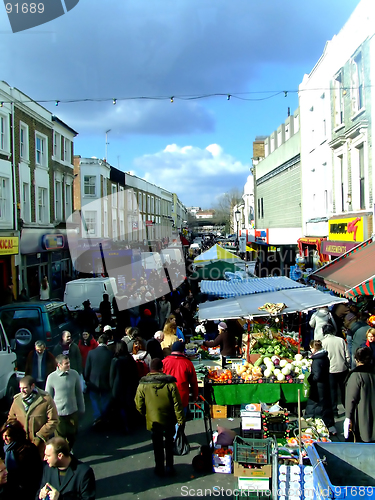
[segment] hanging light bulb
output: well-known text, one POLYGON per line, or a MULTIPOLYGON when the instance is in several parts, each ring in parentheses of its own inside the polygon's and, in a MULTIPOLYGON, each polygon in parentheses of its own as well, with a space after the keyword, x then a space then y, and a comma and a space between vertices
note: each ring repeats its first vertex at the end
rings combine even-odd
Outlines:
POLYGON ((231 96, 229 93, 227 96, 227 100, 229 101, 231 97, 231 96))
POLYGON ((173 103, 174 101, 174 97, 173 95, 170 99, 170 102, 173 103))
POLYGON ((113 105, 116 105, 117 101, 114 97, 113 101, 113 105))
POLYGON ((55 102, 55 106, 58 106, 60 102, 61 101, 56 100, 55 102))
POLYGON ((287 97, 288 96, 288 92, 286 91, 284 91, 284 97, 287 97))
POLYGON ((0 107, 3 107, 4 103, 2 102, 0 102, 0 107))

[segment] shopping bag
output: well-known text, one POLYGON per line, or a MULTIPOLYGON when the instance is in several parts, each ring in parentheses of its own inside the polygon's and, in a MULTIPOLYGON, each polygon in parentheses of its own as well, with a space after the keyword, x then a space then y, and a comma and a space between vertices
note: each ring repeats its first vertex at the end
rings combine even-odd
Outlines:
POLYGON ((306 371, 304 375, 303 388, 303 394, 305 398, 309 398, 310 394, 310 384, 308 380, 310 373, 309 371, 306 371))
POLYGON ((173 451, 174 455, 182 456, 183 455, 187 455, 190 451, 190 446, 184 431, 184 426, 178 425, 177 432, 174 441, 174 449, 173 451))

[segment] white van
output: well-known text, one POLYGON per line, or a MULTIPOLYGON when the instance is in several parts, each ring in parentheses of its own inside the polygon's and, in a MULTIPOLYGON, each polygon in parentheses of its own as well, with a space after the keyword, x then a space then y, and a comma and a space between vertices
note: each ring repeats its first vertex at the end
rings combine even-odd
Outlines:
POLYGON ((183 259, 182 254, 179 248, 167 248, 160 251, 163 256, 169 255, 170 259, 170 261, 175 261, 179 264, 183 262, 183 259))
POLYGON ((13 399, 13 396, 19 391, 18 387, 17 372, 16 373, 17 368, 16 364, 17 358, 16 353, 12 351, 11 346, 1 323, 0 321, 0 399, 6 398, 6 404, 10 405, 13 399))
POLYGON ((155 270, 159 273, 162 267, 162 260, 160 254, 157 252, 143 252, 141 253, 142 265, 145 270, 155 270))
POLYGON ((99 306, 103 299, 103 294, 108 294, 110 303, 112 303, 113 298, 117 293, 117 286, 115 278, 111 277, 103 278, 102 276, 97 278, 86 278, 74 280, 66 283, 64 294, 64 301, 70 311, 74 311, 83 310, 83 302, 88 299, 91 301, 91 307, 95 310, 99 310, 99 306))

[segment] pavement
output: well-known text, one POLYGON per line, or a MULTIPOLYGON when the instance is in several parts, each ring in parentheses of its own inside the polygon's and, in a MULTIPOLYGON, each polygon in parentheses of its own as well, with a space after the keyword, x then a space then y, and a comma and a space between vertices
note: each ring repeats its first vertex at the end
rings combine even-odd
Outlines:
MULTIPOLYGON (((217 473, 201 474, 196 473, 191 464, 192 460, 200 451, 200 446, 207 443, 203 418, 187 422, 185 431, 191 447, 191 451, 187 456, 175 457, 176 476, 160 478, 153 474, 154 460, 150 434, 146 429, 141 417, 138 426, 128 435, 124 435, 114 429, 109 428, 103 431, 96 431, 92 429, 90 415, 91 411, 89 401, 87 401, 87 410, 82 422, 74 452, 79 459, 89 464, 94 470, 97 483, 97 499, 109 499, 113 500, 128 499, 166 499, 170 500, 196 496, 204 498, 225 498, 232 497, 232 491, 236 486, 236 478, 231 474, 221 474, 217 473)), ((240 419, 216 419, 212 421, 214 432, 218 425, 235 430, 239 435, 240 427, 240 419)), ((343 407, 339 406, 340 417, 335 422, 339 434, 331 439, 337 441, 345 441, 342 434, 343 422, 343 407)))

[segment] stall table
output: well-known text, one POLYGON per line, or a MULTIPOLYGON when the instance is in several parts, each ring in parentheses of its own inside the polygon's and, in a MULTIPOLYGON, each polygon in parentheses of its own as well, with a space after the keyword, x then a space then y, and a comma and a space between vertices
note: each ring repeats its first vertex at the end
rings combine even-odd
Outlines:
POLYGON ((303 384, 297 383, 251 383, 229 384, 215 384, 205 383, 205 397, 210 399, 212 404, 223 405, 236 405, 262 402, 272 404, 279 401, 287 403, 297 403, 298 399, 298 389, 300 389, 300 397, 302 402, 307 401, 303 394, 303 384))

